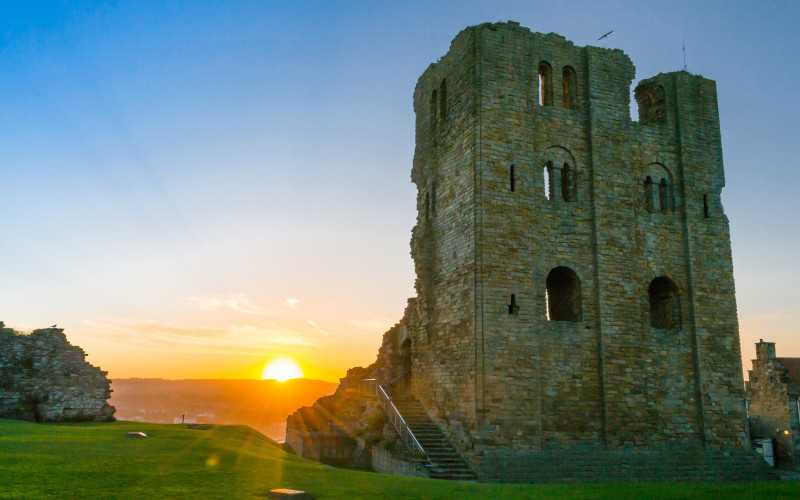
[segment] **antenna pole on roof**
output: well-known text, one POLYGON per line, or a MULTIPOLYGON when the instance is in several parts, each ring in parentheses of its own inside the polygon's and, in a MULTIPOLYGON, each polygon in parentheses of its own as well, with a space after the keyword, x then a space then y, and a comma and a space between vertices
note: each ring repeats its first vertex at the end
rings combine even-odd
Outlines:
POLYGON ((683 71, 687 71, 686 64, 686 59, 685 42, 685 38, 682 39, 683 59, 684 64, 683 67, 683 71))

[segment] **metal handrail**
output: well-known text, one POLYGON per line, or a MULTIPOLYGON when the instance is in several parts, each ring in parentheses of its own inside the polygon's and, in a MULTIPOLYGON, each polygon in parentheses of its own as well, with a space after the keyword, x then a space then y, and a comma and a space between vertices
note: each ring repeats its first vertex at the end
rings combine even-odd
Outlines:
POLYGON ((406 446, 414 457, 418 456, 432 466, 433 464, 425 451, 386 392, 382 386, 377 384, 376 395, 382 407, 406 446))
POLYGON ((403 378, 407 375, 411 373, 411 371, 409 370, 407 371, 406 371, 397 377, 392 380, 386 385, 391 386, 394 384, 394 383, 403 378))

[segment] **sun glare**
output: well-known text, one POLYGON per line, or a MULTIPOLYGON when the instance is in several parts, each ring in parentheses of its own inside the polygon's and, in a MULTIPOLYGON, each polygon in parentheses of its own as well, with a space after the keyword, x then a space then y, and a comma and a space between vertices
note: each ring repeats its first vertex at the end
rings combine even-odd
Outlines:
POLYGON ((286 357, 279 358, 275 358, 265 364, 262 373, 262 380, 274 379, 280 382, 284 382, 290 379, 303 377, 303 372, 299 364, 294 359, 286 357))

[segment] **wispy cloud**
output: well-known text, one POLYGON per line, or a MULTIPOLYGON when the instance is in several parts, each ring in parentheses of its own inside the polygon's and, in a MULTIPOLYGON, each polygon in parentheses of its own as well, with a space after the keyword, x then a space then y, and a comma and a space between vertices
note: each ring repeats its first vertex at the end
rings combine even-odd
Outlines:
POLYGON ((386 331, 397 323, 397 319, 381 319, 358 320, 356 319, 350 320, 350 324, 361 330, 363 330, 372 333, 376 332, 381 333, 386 331))
POLYGON ((192 353, 212 353, 242 355, 251 355, 254 350, 273 348, 277 345, 290 346, 312 346, 317 345, 293 330, 279 325, 269 325, 265 326, 244 324, 237 324, 220 327, 208 327, 132 319, 116 319, 100 321, 85 321, 84 324, 89 330, 102 333, 104 337, 121 343, 144 348, 179 351, 183 354, 192 353))
POLYGON ((759 324, 776 321, 794 320, 795 316, 793 315, 784 313, 783 311, 774 311, 772 312, 766 313, 755 316, 741 318, 742 323, 759 324))
POLYGON ((319 333, 325 336, 329 336, 329 333, 318 326, 314 321, 309 319, 307 322, 310 325, 319 333))
POLYGON ((296 298, 287 298, 285 302, 288 308, 296 310, 298 309, 299 300, 296 298))
POLYGON ((225 310, 231 310, 248 314, 268 316, 275 312, 252 303, 246 294, 208 294, 201 297, 190 297, 186 299, 192 306, 201 309, 210 311, 225 310))

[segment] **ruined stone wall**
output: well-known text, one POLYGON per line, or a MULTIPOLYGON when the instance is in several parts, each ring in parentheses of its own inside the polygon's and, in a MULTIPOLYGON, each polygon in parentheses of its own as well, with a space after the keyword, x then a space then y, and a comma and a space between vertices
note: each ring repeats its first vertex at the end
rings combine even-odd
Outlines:
POLYGON ((771 438, 773 442, 773 454, 776 467, 788 469, 800 469, 800 418, 797 411, 800 398, 800 385, 789 378, 789 374, 775 354, 775 343, 762 341, 756 344, 757 359, 753 360, 753 369, 748 371, 747 393, 750 421, 750 431, 753 438, 771 438))
POLYGON ((533 33, 512 22, 469 27, 456 37, 449 52, 422 75, 415 91, 417 142, 412 179, 418 187, 418 218, 411 244, 418 278, 419 326, 409 321, 413 345, 415 389, 465 456, 480 468, 482 454, 594 447, 611 450, 651 450, 680 445, 747 453, 747 437, 728 224, 719 201, 724 182, 715 82, 684 72, 662 74, 641 83, 636 91, 641 120, 631 121, 629 91, 636 69, 623 51, 576 46, 559 35, 533 33))
POLYGON ((423 404, 438 407, 437 417, 447 417, 450 424, 444 428, 453 432, 456 441, 468 439, 464 429, 473 429, 475 425, 475 355, 474 346, 476 331, 475 302, 475 211, 474 166, 476 97, 473 90, 475 77, 474 67, 461 61, 473 59, 474 38, 470 32, 464 32, 453 41, 450 51, 458 57, 448 58, 430 66, 418 83, 414 95, 414 107, 417 114, 416 139, 420 146, 415 151, 412 180, 418 187, 418 218, 412 234, 411 250, 417 274, 417 298, 402 320, 408 325, 413 344, 413 386, 423 404))
POLYGON ((86 355, 82 349, 69 343, 62 329, 54 328, 36 330, 28 335, 16 333, 4 327, 0 332, 0 418, 19 419, 33 421, 113 421, 115 409, 107 403, 111 390, 107 373, 85 361, 86 355))

